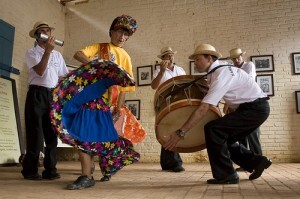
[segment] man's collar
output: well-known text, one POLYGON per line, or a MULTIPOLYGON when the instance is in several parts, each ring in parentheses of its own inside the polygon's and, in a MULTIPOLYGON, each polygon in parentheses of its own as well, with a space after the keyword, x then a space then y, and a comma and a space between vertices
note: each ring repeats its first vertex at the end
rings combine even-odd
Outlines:
POLYGON ((212 63, 212 64, 209 68, 208 72, 212 71, 211 70, 219 65, 220 65, 219 60, 216 60, 216 61, 212 63))

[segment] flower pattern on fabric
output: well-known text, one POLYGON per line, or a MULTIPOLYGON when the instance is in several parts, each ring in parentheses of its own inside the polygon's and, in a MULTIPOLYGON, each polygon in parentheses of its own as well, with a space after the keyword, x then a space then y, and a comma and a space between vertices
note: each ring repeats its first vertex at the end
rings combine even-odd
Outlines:
MULTIPOLYGON (((128 73, 118 65, 110 61, 94 60, 88 64, 80 67, 77 69, 70 72, 64 79, 60 81, 57 87, 53 91, 53 98, 50 116, 52 124, 58 136, 63 142, 83 151, 84 152, 91 155, 98 155, 101 160, 101 170, 103 174, 113 174, 125 166, 139 160, 140 154, 134 151, 132 143, 128 139, 121 138, 107 142, 88 142, 76 139, 77 138, 72 137, 64 127, 62 120, 62 111, 66 103, 71 100, 74 96, 83 91, 85 87, 103 79, 108 78, 113 79, 115 85, 126 86, 134 86, 135 83, 128 73)), ((81 108, 86 109, 108 112, 110 109, 108 99, 102 96, 102 97, 93 100, 83 104, 81 108)))

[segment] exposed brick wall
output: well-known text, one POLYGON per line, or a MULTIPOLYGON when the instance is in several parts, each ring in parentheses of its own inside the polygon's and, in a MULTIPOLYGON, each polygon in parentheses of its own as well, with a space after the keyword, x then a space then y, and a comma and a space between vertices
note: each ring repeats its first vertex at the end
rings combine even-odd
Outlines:
MULTIPOLYGON (((188 74, 190 70, 188 57, 199 43, 209 43, 215 46, 226 58, 229 54, 229 50, 235 47, 239 47, 247 51, 246 59, 253 55, 273 55, 275 71, 260 74, 273 74, 275 95, 270 99, 271 114, 267 121, 261 126, 261 139, 263 147, 263 153, 271 157, 274 161, 283 162, 299 162, 300 141, 299 130, 300 115, 296 114, 295 91, 300 90, 299 75, 293 75, 290 53, 295 52, 300 52, 300 0, 235 0, 231 1, 223 0, 133 0, 126 1, 114 0, 90 0, 89 3, 68 6, 65 10, 56 1, 14 1, 4 0, 0 2, 4 12, 0 13, 1 18, 16 27, 15 43, 13 64, 21 70, 22 75, 16 77, 20 104, 23 112, 26 92, 26 83, 27 73, 24 69, 24 54, 26 49, 32 46, 33 40, 27 35, 36 19, 43 19, 56 26, 55 36, 66 40, 63 54, 67 63, 78 64, 72 57, 75 51, 89 44, 96 42, 109 42, 108 30, 113 19, 117 16, 124 13, 133 16, 137 20, 139 28, 124 47, 131 56, 134 66, 134 74, 136 79, 136 66, 153 65, 160 60, 156 57, 162 46, 172 46, 177 52, 175 59, 176 63, 184 68, 188 74)), ((126 99, 141 99, 141 123, 149 134, 142 143, 136 145, 136 149, 141 153, 141 161, 146 162, 159 161, 160 146, 156 140, 154 129, 155 114, 153 110, 153 100, 155 92, 149 86, 137 87, 136 92, 128 94, 126 99)), ((197 153, 182 155, 185 162, 202 160, 206 158, 205 150, 197 153)))

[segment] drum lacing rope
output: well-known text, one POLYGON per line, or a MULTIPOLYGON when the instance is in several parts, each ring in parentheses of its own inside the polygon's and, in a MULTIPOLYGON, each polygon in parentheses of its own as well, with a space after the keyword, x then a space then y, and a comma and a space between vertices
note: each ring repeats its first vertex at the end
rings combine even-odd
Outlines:
POLYGON ((166 102, 168 107, 168 112, 170 112, 170 105, 171 97, 173 96, 169 96, 166 98, 166 102))
POLYGON ((192 103, 191 98, 191 91, 190 90, 192 89, 189 89, 193 86, 192 85, 188 86, 190 87, 184 88, 184 92, 187 99, 190 105, 191 105, 191 101, 192 103), (187 92, 188 89, 188 94, 187 92))
POLYGON ((221 67, 228 66, 232 67, 231 66, 233 65, 220 65, 218 66, 217 66, 205 75, 201 76, 198 78, 189 83, 182 87, 178 88, 175 90, 174 89, 171 93, 170 92, 166 98, 168 98, 168 97, 173 95, 174 94, 178 93, 179 91, 188 87, 201 79, 202 79, 212 73, 216 70, 221 67))
MULTIPOLYGON (((168 108, 168 112, 170 112, 170 104, 172 95, 170 95, 166 97, 166 101, 168 108)), ((171 91, 174 91, 175 87, 176 86, 180 86, 178 85, 177 85, 175 80, 176 79, 172 78, 173 84, 171 91)))

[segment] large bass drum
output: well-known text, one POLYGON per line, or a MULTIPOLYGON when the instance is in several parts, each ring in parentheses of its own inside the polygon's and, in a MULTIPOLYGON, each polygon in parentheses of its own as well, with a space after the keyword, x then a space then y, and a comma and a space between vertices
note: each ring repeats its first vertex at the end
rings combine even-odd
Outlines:
MULTIPOLYGON (((163 145, 169 140, 169 133, 180 128, 193 112, 201 103, 208 90, 206 79, 201 79, 192 84, 187 87, 187 85, 200 76, 184 75, 182 76, 178 76, 168 80, 159 86, 155 94, 154 104, 156 116, 155 127, 156 137, 160 144, 163 145)), ((186 135, 184 139, 179 141, 176 148, 172 150, 176 152, 186 153, 199 151, 206 148, 205 142, 204 125, 210 121, 217 119, 221 116, 220 111, 215 107, 211 107, 203 119, 192 128, 186 135)))

